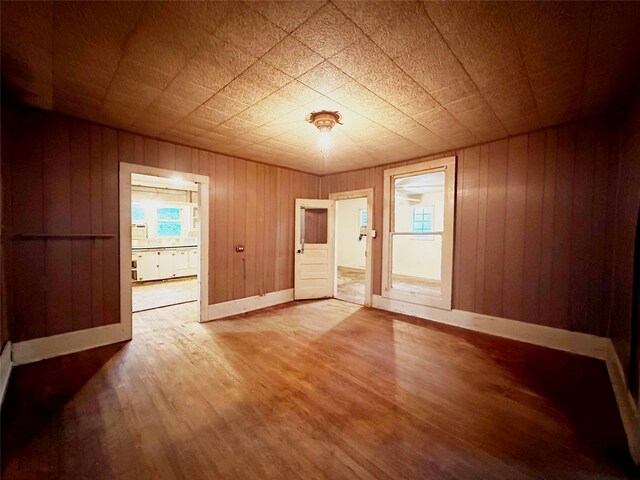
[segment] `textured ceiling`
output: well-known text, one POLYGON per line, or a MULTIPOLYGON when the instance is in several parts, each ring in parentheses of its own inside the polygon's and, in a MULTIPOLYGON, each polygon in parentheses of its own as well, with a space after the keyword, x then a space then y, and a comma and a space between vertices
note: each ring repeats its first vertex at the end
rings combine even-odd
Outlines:
POLYGON ((156 137, 219 152, 316 173, 327 173, 409 159, 502 137, 581 117, 602 110, 633 82, 640 66, 640 3, 515 2, 511 3, 333 2, 199 2, 15 3, 2 1, 2 74, 4 98, 156 137), (334 127, 332 152, 325 158, 317 147, 318 131, 304 120, 310 112, 322 109, 340 110, 344 124, 334 127))

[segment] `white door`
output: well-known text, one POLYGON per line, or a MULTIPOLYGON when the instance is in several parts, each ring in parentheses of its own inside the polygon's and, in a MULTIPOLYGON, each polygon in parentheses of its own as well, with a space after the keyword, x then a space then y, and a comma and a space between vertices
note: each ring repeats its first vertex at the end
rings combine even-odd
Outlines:
POLYGON ((331 200, 296 199, 295 214, 295 265, 294 298, 299 299, 325 298, 333 296, 334 286, 333 266, 334 262, 334 224, 335 202, 331 200))

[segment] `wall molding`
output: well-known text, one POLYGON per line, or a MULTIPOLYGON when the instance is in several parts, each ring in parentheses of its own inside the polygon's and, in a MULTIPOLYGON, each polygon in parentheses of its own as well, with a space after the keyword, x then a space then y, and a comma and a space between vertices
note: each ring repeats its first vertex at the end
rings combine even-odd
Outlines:
POLYGON ((14 365, 20 365, 90 349, 129 340, 128 330, 122 323, 114 324, 76 331, 19 342, 12 344, 12 359, 14 365))
POLYGON ((13 365, 12 360, 12 345, 9 340, 5 345, 0 356, 0 405, 2 405, 4 401, 5 396, 8 386, 9 380, 13 365))
POLYGON ((249 297, 211 305, 208 308, 208 321, 215 320, 238 314, 245 313, 252 311, 288 302, 294 299, 294 289, 286 289, 261 295, 249 297))
POLYGON ((515 340, 605 360, 609 357, 609 339, 604 337, 518 321, 460 310, 446 310, 408 303, 383 297, 379 295, 374 295, 374 307, 385 310, 410 315, 429 320, 515 340))
POLYGON ((606 360, 606 364, 612 386, 626 435, 631 456, 636 465, 640 465, 640 419, 636 405, 626 381, 626 377, 622 364, 615 348, 611 340, 607 338, 609 349, 609 354, 606 360))

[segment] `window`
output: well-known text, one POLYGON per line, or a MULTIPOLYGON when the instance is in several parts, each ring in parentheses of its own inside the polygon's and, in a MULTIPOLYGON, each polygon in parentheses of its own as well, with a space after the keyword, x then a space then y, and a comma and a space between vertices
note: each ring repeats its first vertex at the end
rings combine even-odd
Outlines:
POLYGON ((430 232, 433 231, 433 216, 434 206, 429 206, 427 207, 414 207, 412 210, 412 218, 413 232, 418 233, 430 232))
POLYGON ((178 237, 182 235, 182 209, 178 207, 161 207, 156 210, 158 224, 157 229, 158 237, 178 237))
POLYGON ((362 210, 359 210, 359 226, 362 227, 366 227, 367 225, 367 212, 368 211, 360 209, 362 210))
POLYGON ((455 156, 384 170, 384 203, 382 296, 390 299, 437 308, 451 309, 451 293, 452 279, 456 160, 455 156))
POLYGON ((131 221, 133 223, 141 223, 145 222, 145 210, 143 206, 139 204, 132 204, 131 221))

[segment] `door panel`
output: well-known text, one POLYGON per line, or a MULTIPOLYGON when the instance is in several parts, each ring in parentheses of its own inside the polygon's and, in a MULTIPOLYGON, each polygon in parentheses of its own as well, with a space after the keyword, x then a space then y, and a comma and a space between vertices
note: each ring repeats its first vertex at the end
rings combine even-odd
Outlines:
POLYGON ((294 299, 328 298, 333 296, 333 286, 334 278, 332 269, 334 256, 334 218, 335 202, 331 200, 321 200, 297 199, 295 213, 295 270, 294 299))

